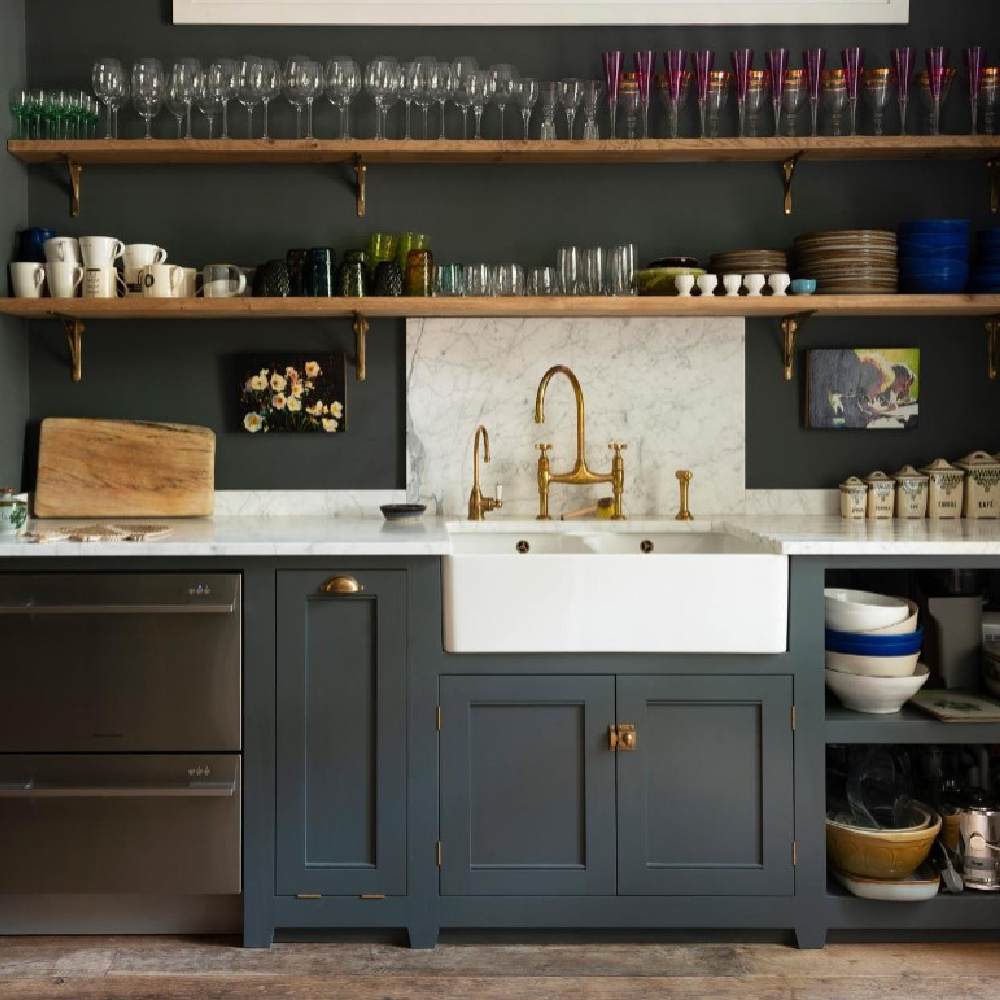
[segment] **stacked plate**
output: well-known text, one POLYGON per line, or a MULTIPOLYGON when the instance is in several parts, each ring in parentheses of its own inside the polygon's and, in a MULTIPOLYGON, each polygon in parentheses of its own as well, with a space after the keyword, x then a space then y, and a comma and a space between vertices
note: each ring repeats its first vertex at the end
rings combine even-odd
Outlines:
POLYGON ((893 293, 897 291, 897 236, 890 231, 867 230, 846 230, 804 234, 793 241, 796 266, 795 277, 817 280, 817 291, 822 294, 873 293, 893 293))
POLYGON ((967 290, 976 293, 1000 293, 1000 229, 995 228, 980 231, 978 235, 979 251, 977 266, 973 269, 967 290))
POLYGON ((718 275, 731 274, 762 274, 767 275, 788 272, 787 254, 782 250, 738 250, 713 254, 710 261, 710 271, 718 275))

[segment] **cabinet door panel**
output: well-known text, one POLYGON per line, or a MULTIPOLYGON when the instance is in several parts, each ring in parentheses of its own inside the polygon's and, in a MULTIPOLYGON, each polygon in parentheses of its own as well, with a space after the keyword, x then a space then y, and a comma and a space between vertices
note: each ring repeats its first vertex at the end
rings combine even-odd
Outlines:
POLYGON ((365 588, 358 594, 322 594, 318 588, 331 573, 279 572, 278 586, 277 727, 277 889, 278 894, 405 894, 405 672, 406 656, 405 573, 396 571, 372 571, 353 574, 365 588))
POLYGON ((637 724, 637 751, 618 753, 619 893, 627 895, 658 894, 783 895, 793 892, 792 843, 792 736, 790 726, 792 679, 784 677, 618 677, 618 721, 637 724))
POLYGON ((442 677, 441 789, 442 889, 443 894, 523 895, 610 894, 615 892, 614 761, 607 748, 607 726, 613 720, 614 680, 608 677, 482 677, 442 677))

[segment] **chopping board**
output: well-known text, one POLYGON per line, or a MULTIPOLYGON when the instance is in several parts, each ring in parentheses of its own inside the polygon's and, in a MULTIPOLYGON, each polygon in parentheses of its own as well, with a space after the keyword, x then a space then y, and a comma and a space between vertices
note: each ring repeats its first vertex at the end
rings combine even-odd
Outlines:
POLYGON ((175 517, 212 515, 214 497, 215 434, 210 429, 193 425, 117 420, 65 418, 45 418, 41 424, 38 472, 33 510, 36 517, 175 517))

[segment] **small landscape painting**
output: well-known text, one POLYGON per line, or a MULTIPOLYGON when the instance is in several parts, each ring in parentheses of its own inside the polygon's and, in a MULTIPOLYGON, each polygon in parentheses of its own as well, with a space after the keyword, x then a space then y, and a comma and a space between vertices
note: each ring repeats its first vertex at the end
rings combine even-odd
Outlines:
POLYGON ((238 360, 239 384, 239 411, 242 431, 258 434, 273 432, 320 433, 343 433, 346 429, 345 384, 345 361, 343 353, 326 354, 282 354, 241 356, 238 360))
POLYGON ((806 351, 806 426, 811 429, 909 429, 917 426, 918 414, 920 349, 916 348, 856 348, 852 349, 815 349, 806 351))

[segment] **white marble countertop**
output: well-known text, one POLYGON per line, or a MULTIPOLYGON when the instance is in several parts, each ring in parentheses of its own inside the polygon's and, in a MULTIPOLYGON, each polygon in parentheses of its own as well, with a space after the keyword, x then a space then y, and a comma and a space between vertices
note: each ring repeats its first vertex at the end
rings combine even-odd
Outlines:
MULTIPOLYGON (((481 524, 427 516, 417 524, 390 525, 377 518, 316 516, 226 517, 165 521, 173 530, 168 536, 141 542, 32 542, 25 536, 0 536, 0 557, 130 556, 191 557, 216 556, 439 556, 451 553, 449 522, 463 531, 536 531, 542 529, 537 521, 509 520, 494 516, 481 524)), ((835 516, 760 516, 705 518, 685 523, 665 518, 636 518, 625 522, 581 521, 551 521, 541 530, 576 531, 692 531, 721 530, 754 543, 755 551, 786 555, 952 555, 1000 557, 1000 520, 849 521, 835 516)), ((45 530, 88 522, 76 519, 68 521, 29 521, 27 528, 45 530)))

